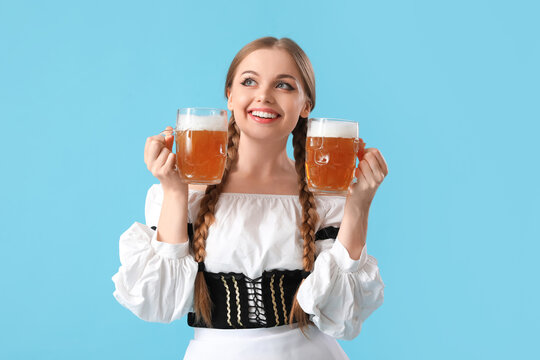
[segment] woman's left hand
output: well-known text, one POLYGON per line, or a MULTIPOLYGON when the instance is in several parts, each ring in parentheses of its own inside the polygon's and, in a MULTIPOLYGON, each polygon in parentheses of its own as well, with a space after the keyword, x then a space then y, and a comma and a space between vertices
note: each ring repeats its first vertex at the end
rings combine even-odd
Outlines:
POLYGON ((349 189, 349 195, 347 201, 361 209, 368 210, 379 186, 388 174, 388 167, 386 162, 380 151, 375 148, 368 148, 364 149, 365 143, 362 142, 362 145, 357 155, 360 162, 358 166, 355 170, 355 177, 357 178, 357 182, 351 185, 349 189))

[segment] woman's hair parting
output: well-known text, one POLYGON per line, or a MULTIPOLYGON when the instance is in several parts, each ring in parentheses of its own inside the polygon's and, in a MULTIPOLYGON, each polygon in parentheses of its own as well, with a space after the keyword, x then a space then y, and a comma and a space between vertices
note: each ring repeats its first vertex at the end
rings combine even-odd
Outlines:
MULTIPOLYGON (((292 133, 296 171, 298 175, 298 182, 299 198, 302 208, 302 222, 299 227, 300 232, 303 239, 303 270, 309 272, 313 270, 315 258, 315 231, 318 217, 314 195, 308 188, 306 181, 305 166, 305 147, 307 127, 307 118, 300 117, 297 124, 292 133)), ((206 254, 205 246, 209 228, 215 221, 214 213, 217 202, 231 170, 237 160, 240 131, 235 121, 234 112, 230 118, 228 132, 228 147, 226 164, 224 173, 221 183, 216 185, 209 185, 201 202, 200 209, 194 225, 194 236, 192 244, 192 248, 196 262, 203 262, 206 254)), ((292 56, 300 72, 305 92, 312 109, 315 105, 315 81, 313 69, 310 60, 304 52, 293 40, 286 38, 263 37, 250 42, 239 51, 233 59, 226 76, 225 95, 227 97, 233 81, 238 66, 246 56, 256 50, 268 48, 276 48, 285 50, 292 56)), ((197 321, 203 321, 208 327, 212 326, 211 322, 212 304, 203 272, 199 271, 196 275, 194 301, 194 308, 197 321)), ((288 321, 291 325, 296 319, 300 328, 303 332, 306 326, 313 323, 299 305, 295 294, 291 311, 288 321)))

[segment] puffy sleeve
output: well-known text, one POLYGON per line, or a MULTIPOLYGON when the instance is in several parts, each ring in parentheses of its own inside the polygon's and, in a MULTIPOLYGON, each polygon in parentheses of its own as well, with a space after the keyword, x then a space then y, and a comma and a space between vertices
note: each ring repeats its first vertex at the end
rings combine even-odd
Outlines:
POLYGON ((136 222, 120 236, 119 246, 120 266, 117 273, 111 278, 116 287, 113 295, 120 304, 128 309, 141 319, 152 322, 169 323, 180 318, 193 309, 193 297, 195 277, 197 273, 198 267, 189 251, 189 244, 171 244, 158 241, 156 227, 161 209, 162 193, 160 185, 153 185, 149 190, 147 195, 145 209, 146 225, 136 222))
POLYGON ((372 256, 367 254, 367 249, 364 245, 360 258, 356 260, 351 259, 349 253, 336 236, 344 212, 344 201, 336 197, 326 205, 327 211, 317 235, 317 255, 313 271, 304 281, 299 288, 297 297, 299 304, 318 328, 323 332, 337 339, 351 340, 360 333, 363 322, 383 303, 385 286, 380 275, 377 260, 372 256))

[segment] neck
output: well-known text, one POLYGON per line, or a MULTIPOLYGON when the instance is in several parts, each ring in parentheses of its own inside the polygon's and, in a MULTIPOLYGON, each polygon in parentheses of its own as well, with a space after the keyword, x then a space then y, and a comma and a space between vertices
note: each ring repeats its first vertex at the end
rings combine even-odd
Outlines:
POLYGON ((247 176, 260 178, 264 180, 270 179, 278 174, 285 172, 290 171, 292 165, 294 170, 293 162, 289 158, 286 151, 287 138, 280 139, 273 142, 268 142, 252 139, 246 136, 241 136, 238 146, 238 160, 235 167, 234 172, 247 176))

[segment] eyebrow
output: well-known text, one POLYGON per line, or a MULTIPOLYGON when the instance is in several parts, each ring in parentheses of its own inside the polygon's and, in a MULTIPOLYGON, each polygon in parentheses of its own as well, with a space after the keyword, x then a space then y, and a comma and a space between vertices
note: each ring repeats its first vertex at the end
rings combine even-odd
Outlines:
MULTIPOLYGON (((287 74, 280 74, 276 77, 279 79, 285 78, 289 78, 294 80, 297 81, 297 80, 294 76, 287 74)), ((249 71, 244 71, 241 75, 248 73, 255 74, 253 75, 259 76, 259 74, 258 73, 254 71, 248 70, 249 71)))

